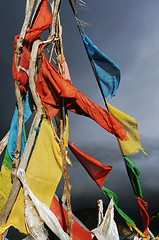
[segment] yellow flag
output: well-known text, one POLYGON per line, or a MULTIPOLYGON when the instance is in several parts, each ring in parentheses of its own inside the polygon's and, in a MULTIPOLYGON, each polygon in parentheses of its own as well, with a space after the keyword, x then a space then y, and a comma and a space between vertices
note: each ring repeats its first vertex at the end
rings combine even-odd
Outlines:
POLYGON ((0 175, 0 212, 1 210, 5 204, 9 196, 10 191, 12 186, 11 179, 11 170, 10 170, 5 166, 2 164, 0 175))
MULTIPOLYGON (((60 153, 60 149, 59 146, 55 140, 52 128, 50 122, 45 119, 43 119, 38 136, 28 167, 26 173, 27 184, 33 193, 41 202, 46 204, 50 209, 50 206, 52 199, 62 175, 62 161, 60 153)), ((25 226, 24 213, 24 204, 23 189, 21 189, 17 199, 7 222, 7 223, 12 225, 16 228, 18 228, 20 232, 27 233, 25 226)))
POLYGON ((139 235, 139 236, 143 238, 144 239, 146 239, 144 234, 136 227, 135 227, 128 222, 126 221, 127 224, 131 231, 133 231, 133 228, 139 235))
POLYGON ((137 123, 135 119, 124 113, 107 103, 108 109, 110 113, 124 128, 127 132, 127 135, 129 139, 128 141, 122 141, 119 139, 118 139, 123 155, 129 155, 137 153, 139 150, 140 149, 147 155, 144 151, 140 143, 140 142, 137 123))
MULTIPOLYGON (((64 135, 63 134, 64 147, 67 149, 68 147, 69 133, 69 121, 67 113, 65 116, 65 122, 66 120, 64 135)), ((66 160, 68 164, 72 166, 71 160, 69 158, 67 154, 68 151, 66 150, 66 160)))
POLYGON ((0 239, 2 239, 2 234, 12 225, 4 225, 0 226, 0 239))

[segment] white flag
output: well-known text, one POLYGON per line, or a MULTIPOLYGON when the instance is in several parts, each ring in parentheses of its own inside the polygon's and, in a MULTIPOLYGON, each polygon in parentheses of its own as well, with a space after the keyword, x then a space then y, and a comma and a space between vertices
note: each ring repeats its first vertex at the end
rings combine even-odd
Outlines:
POLYGON ((62 240, 71 240, 71 238, 65 233, 60 224, 58 220, 51 210, 44 204, 37 199, 31 191, 26 182, 25 173, 23 169, 18 169, 17 175, 23 185, 24 196, 25 208, 25 222, 27 229, 34 238, 38 240, 44 240, 48 239, 47 234, 45 230, 41 221, 42 220, 55 234, 58 237, 62 240), (39 215, 35 215, 35 207, 38 214, 39 215))
POLYGON ((96 228, 91 231, 97 238, 99 240, 119 240, 119 236, 116 224, 114 220, 114 204, 113 199, 111 199, 109 204, 105 215, 102 222, 99 227, 96 228))

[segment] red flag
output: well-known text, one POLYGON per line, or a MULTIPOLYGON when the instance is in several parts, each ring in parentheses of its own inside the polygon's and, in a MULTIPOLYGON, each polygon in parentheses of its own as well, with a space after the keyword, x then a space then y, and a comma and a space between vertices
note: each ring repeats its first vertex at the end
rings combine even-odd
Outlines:
MULTIPOLYGON (((12 65, 13 76, 14 80, 20 81, 21 85, 20 88, 25 91, 26 91, 25 86, 28 80, 28 75, 27 70, 29 69, 30 55, 30 50, 32 42, 32 41, 37 39, 44 30, 48 29, 50 25, 52 20, 46 0, 44 0, 41 5, 31 29, 27 31, 24 41, 24 45, 21 51, 19 65, 19 72, 15 65, 15 56, 13 56, 13 67, 12 65)), ((14 48, 14 54, 16 49, 16 44, 18 37, 19 39, 20 34, 16 36, 15 35, 14 48)))
POLYGON ((74 143, 68 143, 69 147, 74 154, 86 170, 88 173, 97 184, 100 188, 102 187, 103 183, 110 172, 112 168, 112 166, 105 166, 103 165, 98 161, 92 157, 86 154, 77 148, 74 143))
POLYGON ((68 81, 63 78, 52 65, 48 62, 46 58, 44 58, 43 64, 41 68, 37 77, 36 87, 39 94, 42 102, 44 105, 48 115, 55 116, 59 109, 61 105, 61 97, 64 97, 67 109, 78 114, 91 118, 95 121, 102 127, 109 132, 113 134, 117 137, 122 140, 128 140, 128 137, 126 135, 126 130, 104 109, 100 106, 90 100, 82 93, 68 81))
POLYGON ((144 231, 145 236, 147 237, 148 232, 149 220, 149 216, 146 209, 147 208, 147 204, 142 198, 138 197, 137 196, 137 201, 139 206, 140 212, 142 219, 145 230, 144 231))
MULTIPOLYGON (((50 210, 54 213, 63 229, 67 234, 68 232, 68 226, 67 211, 66 207, 61 201, 61 204, 57 196, 55 195, 52 200, 50 207, 50 210)), ((91 240, 92 238, 91 233, 73 214, 73 222, 72 231, 73 239, 78 240, 82 240, 80 239, 87 240, 91 240)))
POLYGON ((52 18, 47 4, 47 0, 43 0, 41 4, 40 8, 34 21, 33 24, 32 28, 28 30, 26 35, 25 37, 25 41, 30 43, 34 40, 35 40, 40 37, 40 34, 47 29, 48 29, 52 21, 52 18))

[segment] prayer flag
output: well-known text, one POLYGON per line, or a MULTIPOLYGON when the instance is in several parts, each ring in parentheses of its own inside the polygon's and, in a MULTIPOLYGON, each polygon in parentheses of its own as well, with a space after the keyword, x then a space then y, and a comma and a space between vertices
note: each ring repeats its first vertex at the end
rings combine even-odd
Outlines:
POLYGON ((50 210, 48 206, 40 201, 35 196, 30 189, 27 184, 25 175, 25 171, 21 169, 18 169, 17 174, 17 175, 21 182, 23 186, 24 197, 25 209, 25 221, 26 227, 29 232, 35 239, 39 239, 43 240, 48 238, 47 233, 43 224, 43 222, 47 225, 52 232, 62 240, 71 240, 71 238, 65 233, 60 224, 57 218, 54 213, 50 210))
POLYGON ((131 231, 133 232, 134 229, 138 234, 139 236, 144 237, 146 236, 136 227, 132 225, 128 222, 126 221, 127 224, 131 231))
POLYGON ((15 64, 15 58, 16 44, 18 37, 19 39, 20 34, 16 36, 15 35, 14 48, 13 64, 12 68, 13 76, 14 81, 20 81, 20 88, 26 92, 26 84, 28 80, 28 73, 30 58, 30 51, 27 49, 30 49, 33 41, 39 38, 41 33, 45 30, 48 29, 52 21, 52 18, 47 4, 47 0, 43 0, 41 4, 38 13, 37 12, 36 17, 34 20, 32 28, 27 31, 25 37, 24 42, 24 46, 22 49, 21 55, 20 56, 18 70, 15 64))
POLYGON ((155 238, 153 234, 148 227, 148 234, 147 238, 150 240, 155 240, 155 238))
MULTIPOLYGON (((55 194, 53 198, 50 206, 50 210, 54 213, 58 220, 61 226, 66 233, 68 232, 68 223, 67 212, 67 208, 65 204, 58 198, 56 194, 55 194)), ((77 217, 72 214, 73 225, 72 226, 72 231, 73 239, 78 240, 82 240, 80 239, 87 240, 91 240, 92 238, 91 233, 80 221, 77 217)))
POLYGON ((107 98, 107 96, 111 96, 112 97, 116 95, 116 92, 119 86, 120 80, 120 70, 118 66, 103 53, 102 53, 86 35, 83 30, 82 31, 81 35, 88 55, 93 69, 95 74, 95 76, 104 96, 104 98, 107 98))
POLYGON ((95 121, 102 127, 122 140, 128 140, 125 129, 121 125, 104 109, 95 103, 90 100, 82 93, 76 88, 68 81, 62 78, 62 77, 50 63, 45 58, 42 66, 37 77, 36 87, 39 94, 42 102, 44 105, 48 115, 55 116, 57 113, 61 105, 61 97, 65 97, 65 102, 67 109, 78 114, 91 118, 95 121))
POLYGON ((106 212, 102 222, 99 227, 96 228, 91 231, 93 233, 94 233, 98 240, 119 240, 119 235, 118 231, 117 226, 114 220, 114 204, 113 199, 111 199, 106 212))
POLYGON ((3 234, 4 236, 6 232, 11 225, 4 225, 0 226, 0 239, 3 239, 3 234))
POLYGON ((30 43, 34 40, 35 40, 40 37, 40 34, 47 29, 48 29, 52 21, 51 13, 50 12, 48 7, 47 0, 43 0, 40 6, 40 8, 33 23, 32 28, 28 30, 25 37, 25 41, 28 43, 30 43))
POLYGON ((145 236, 147 237, 148 232, 149 220, 149 216, 146 209, 147 208, 147 204, 141 197, 137 197, 137 201, 139 206, 140 212, 142 219, 145 230, 144 231, 145 236))
MULTIPOLYGON (((16 106, 13 117, 11 122, 10 131, 9 137, 7 145, 8 153, 11 159, 14 160, 14 153, 16 150, 16 141, 17 135, 18 117, 18 110, 16 106)), ((30 117, 32 113, 32 100, 30 98, 30 94, 29 90, 28 90, 24 97, 23 102, 23 118, 25 123, 30 117)), ((22 132, 21 149, 21 154, 22 156, 25 146, 24 130, 24 128, 22 132)))
POLYGON ((125 142, 119 140, 119 144, 121 148, 123 155, 129 155, 137 153, 139 150, 140 149, 147 155, 144 151, 140 143, 140 142, 137 123, 135 119, 124 113, 107 103, 108 110, 113 117, 123 126, 127 133, 129 140, 125 142))
POLYGON ((112 168, 112 166, 105 166, 103 165, 98 161, 92 157, 86 154, 76 147, 74 143, 69 143, 69 147, 74 154, 91 177, 97 184, 101 189, 103 183, 110 172, 112 168))
POLYGON ((125 156, 124 157, 125 161, 128 174, 133 188, 135 195, 140 197, 143 198, 140 182, 139 180, 140 172, 139 170, 134 163, 129 157, 125 156))
MULTIPOLYGON (((26 176, 27 182, 29 187, 33 193, 38 199, 49 207, 50 207, 51 201, 62 175, 62 161, 60 153, 60 148, 56 141, 54 137, 53 130, 50 123, 45 119, 43 119, 40 128, 34 149, 30 159, 28 167, 26 172, 26 176)), ((22 232, 27 233, 25 226, 24 215, 24 203, 23 190, 21 189, 16 201, 14 205, 8 220, 7 224, 10 224, 17 228, 22 232)))
POLYGON ((133 220, 132 220, 117 206, 118 200, 118 198, 116 194, 103 186, 102 185, 102 189, 105 195, 110 199, 113 197, 114 205, 119 214, 128 222, 135 227, 136 227, 136 225, 133 220))
POLYGON ((67 63, 66 62, 65 57, 61 54, 60 53, 57 57, 57 61, 58 67, 60 73, 63 77, 65 79, 71 82, 71 79, 67 63))
MULTIPOLYGON (((6 150, 4 158, 2 164, 0 174, 0 211, 4 206, 9 196, 12 185, 11 177, 12 167, 12 160, 10 156, 9 155, 8 151, 8 147, 6 147, 6 150)), ((23 132, 24 134, 25 132, 25 125, 23 121, 23 132)), ((26 139, 25 133, 24 136, 24 142, 26 139)))
POLYGON ((2 164, 1 170, 0 173, 0 212, 1 210, 4 206, 9 196, 12 185, 11 180, 11 170, 4 165, 2 164))

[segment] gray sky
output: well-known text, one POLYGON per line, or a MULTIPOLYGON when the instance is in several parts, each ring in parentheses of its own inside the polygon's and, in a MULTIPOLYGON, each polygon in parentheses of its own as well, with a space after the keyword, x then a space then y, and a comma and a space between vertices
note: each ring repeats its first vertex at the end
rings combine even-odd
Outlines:
MULTIPOLYGON (((141 143, 143 147, 149 156, 147 157, 140 153, 132 157, 134 161, 141 171, 140 179, 144 197, 144 200, 149 202, 149 208, 150 214, 159 209, 159 199, 158 172, 159 166, 158 161, 159 145, 158 141, 159 135, 159 129, 158 125, 159 113, 158 107, 159 99, 158 91, 159 85, 158 77, 159 73, 158 62, 159 64, 159 13, 158 15, 159 4, 159 0, 109 0, 105 1, 93 0, 87 1, 87 9, 78 8, 78 14, 80 19, 88 23, 85 32, 94 43, 110 58, 120 67, 121 73, 121 82, 116 97, 107 100, 113 106, 135 118, 138 124, 141 143)), ((106 165, 112 165, 113 169, 106 180, 104 185, 115 192, 118 196, 119 200, 119 206, 131 217, 136 217, 138 210, 121 155, 116 139, 90 119, 70 113, 70 141, 75 141, 76 145, 82 150, 99 160, 106 165)), ((1 29, 0 46, 1 55, 0 62, 1 73, 0 102, 1 109, 0 128, 0 138, 8 131, 14 109, 15 103, 14 89, 12 77, 12 58, 14 35, 18 34, 21 28, 23 22, 24 14, 25 1, 2 1, 0 11, 0 25, 1 29)), ((70 71, 73 84, 93 101, 104 107, 103 100, 99 90, 79 34, 74 17, 67 1, 63 1, 61 8, 61 20, 63 27, 63 36, 64 52, 70 71)), ((73 167, 70 171, 70 181, 72 181, 72 197, 73 205, 75 209, 84 207, 95 206, 98 198, 103 197, 98 188, 77 162, 77 160, 73 160, 73 167)))

